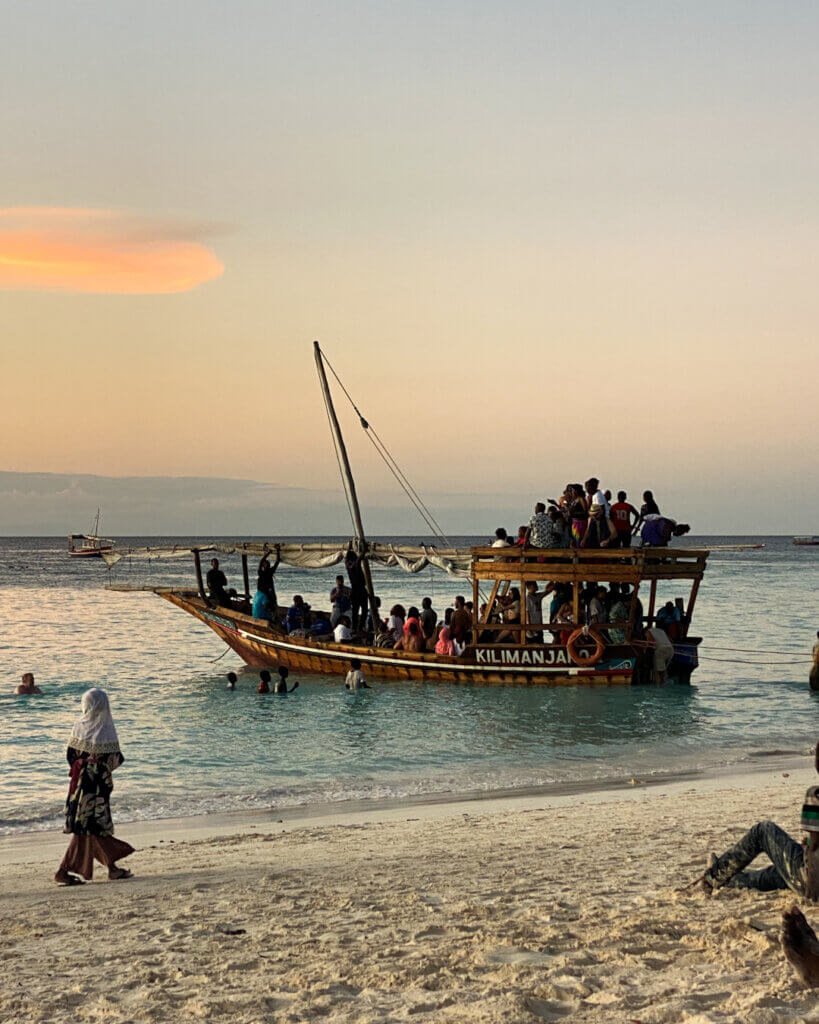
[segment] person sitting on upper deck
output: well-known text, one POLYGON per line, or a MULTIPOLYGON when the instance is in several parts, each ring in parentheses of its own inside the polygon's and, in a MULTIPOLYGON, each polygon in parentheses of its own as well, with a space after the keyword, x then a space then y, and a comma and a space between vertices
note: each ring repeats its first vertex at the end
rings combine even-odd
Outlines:
POLYGON ((230 607, 230 598, 226 590, 227 582, 225 575, 219 567, 219 561, 216 557, 211 560, 211 568, 207 573, 206 580, 210 598, 215 601, 218 605, 230 607))
POLYGON ((332 609, 331 622, 334 627, 337 625, 342 615, 350 615, 352 606, 350 589, 345 585, 343 575, 336 576, 336 584, 330 593, 330 600, 332 604, 332 609))
POLYGON ((303 597, 297 594, 293 598, 293 602, 287 612, 286 619, 286 626, 288 634, 299 630, 303 630, 307 628, 307 618, 310 606, 305 603, 303 597))
POLYGON ((275 544, 276 559, 271 567, 269 560, 270 552, 266 552, 259 561, 257 576, 257 589, 267 596, 271 612, 271 617, 275 617, 277 609, 277 599, 274 578, 277 569, 281 561, 280 544, 275 544))
POLYGON ((352 641, 352 632, 350 628, 350 618, 346 615, 342 615, 334 628, 333 633, 334 639, 336 643, 342 643, 352 641))
POLYGON ((420 620, 425 639, 428 641, 433 637, 438 618, 436 613, 432 607, 432 603, 430 597, 423 597, 421 604, 420 620))
POLYGON ((659 547, 667 547, 672 536, 678 537, 690 532, 690 526, 686 524, 679 524, 674 520, 664 516, 650 514, 645 520, 640 533, 642 546, 659 547))
POLYGON ((455 607, 449 624, 450 634, 454 643, 462 648, 470 642, 472 622, 472 616, 466 608, 465 598, 459 594, 455 599, 455 607))

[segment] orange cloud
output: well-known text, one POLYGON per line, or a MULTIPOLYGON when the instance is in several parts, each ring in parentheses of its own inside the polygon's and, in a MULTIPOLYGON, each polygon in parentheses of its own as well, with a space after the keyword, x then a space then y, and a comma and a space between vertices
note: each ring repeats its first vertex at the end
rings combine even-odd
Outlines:
POLYGON ((0 289, 34 289, 94 293, 147 294, 185 291, 222 274, 224 267, 211 250, 190 236, 200 233, 195 227, 143 218, 117 211, 74 208, 0 208, 0 289))

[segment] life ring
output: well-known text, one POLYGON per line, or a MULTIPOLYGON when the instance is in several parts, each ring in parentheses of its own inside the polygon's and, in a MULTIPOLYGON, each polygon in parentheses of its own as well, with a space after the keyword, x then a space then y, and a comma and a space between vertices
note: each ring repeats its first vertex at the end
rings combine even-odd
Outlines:
POLYGON ((599 662, 605 649, 605 644, 599 632, 590 627, 580 627, 573 632, 566 643, 567 652, 573 663, 579 666, 593 666, 599 662), (577 649, 578 643, 581 639, 585 640, 590 639, 595 643, 595 651, 589 655, 581 657, 577 649))

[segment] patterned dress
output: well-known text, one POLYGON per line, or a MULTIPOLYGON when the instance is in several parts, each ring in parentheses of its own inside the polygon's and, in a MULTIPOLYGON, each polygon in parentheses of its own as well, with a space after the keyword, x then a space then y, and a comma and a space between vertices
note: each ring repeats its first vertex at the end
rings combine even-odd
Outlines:
POLYGON ((64 832, 79 835, 89 835, 101 838, 112 836, 114 831, 110 807, 110 795, 113 789, 112 771, 125 761, 121 753, 92 755, 69 747, 67 753, 71 779, 66 803, 64 832))

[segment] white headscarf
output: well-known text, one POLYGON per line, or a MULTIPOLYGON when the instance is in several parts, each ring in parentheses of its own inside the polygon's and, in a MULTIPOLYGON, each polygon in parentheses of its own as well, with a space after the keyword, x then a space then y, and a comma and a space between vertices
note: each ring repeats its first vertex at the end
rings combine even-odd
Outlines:
POLYGON ((69 746, 79 751, 94 755, 101 754, 120 753, 119 741, 110 710, 108 698, 105 691, 96 688, 86 691, 82 698, 82 714, 75 723, 69 742, 69 746))

